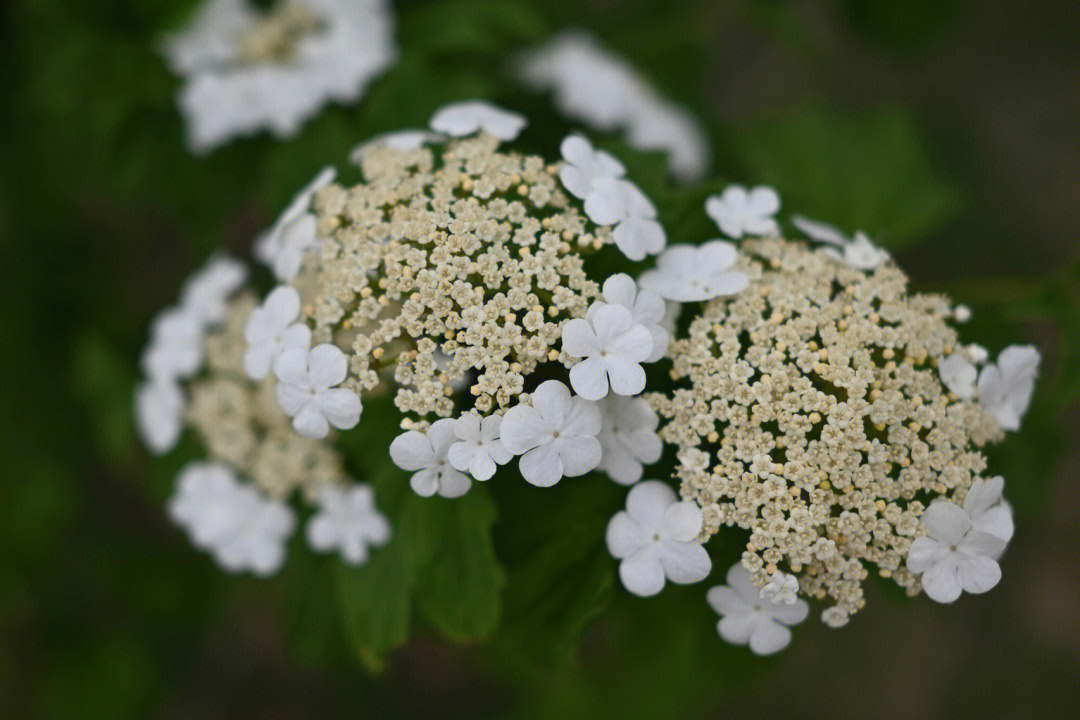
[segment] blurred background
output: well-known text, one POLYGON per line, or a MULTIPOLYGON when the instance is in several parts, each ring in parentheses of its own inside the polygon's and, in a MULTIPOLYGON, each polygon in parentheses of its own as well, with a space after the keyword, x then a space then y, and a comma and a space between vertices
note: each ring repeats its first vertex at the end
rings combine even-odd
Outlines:
POLYGON ((287 143, 260 135, 198 158, 188 155, 173 98, 178 85, 154 50, 158 38, 191 10, 186 0, 7 0, 0 8, 0 108, 0 367, 4 381, 0 434, 0 713, 4 718, 661 717, 1074 717, 1080 694, 1080 289, 1080 7, 1065 0, 1023 3, 950 0, 665 0, 464 0, 396 2, 400 59, 355 108, 330 107, 287 143), (891 248, 918 290, 946 292, 976 312, 962 334, 996 352, 1011 342, 1034 342, 1044 353, 1042 381, 1025 426, 992 454, 1017 511, 1017 529, 998 589, 948 606, 904 599, 871 585, 867 608, 841 632, 807 621, 785 653, 766 660, 722 646, 708 607, 689 617, 674 609, 694 588, 675 588, 648 602, 615 592, 567 664, 527 663, 496 640, 460 645, 425 631, 386 658, 357 658, 340 637, 333 591, 296 551, 282 574, 268 581, 225 576, 167 521, 161 509, 177 467, 150 459, 134 440, 129 408, 148 320, 173 301, 184 278, 217 246, 242 255, 304 181, 372 132, 420 124, 444 100, 477 95, 513 103, 522 93, 496 69, 508 56, 564 27, 584 27, 648 75, 664 94, 700 115, 714 147, 714 176, 723 180, 774 183, 788 208, 869 233, 891 248))

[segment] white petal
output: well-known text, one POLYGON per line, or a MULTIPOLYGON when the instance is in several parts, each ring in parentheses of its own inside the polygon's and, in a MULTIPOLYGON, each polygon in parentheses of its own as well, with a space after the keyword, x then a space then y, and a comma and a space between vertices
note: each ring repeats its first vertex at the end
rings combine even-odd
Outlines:
POLYGON ((612 517, 606 532, 606 543, 609 551, 613 557, 620 559, 628 557, 635 552, 649 540, 648 536, 643 532, 638 524, 633 521, 625 511, 621 511, 612 517))
POLYGON ((410 479, 410 486, 416 494, 425 497, 432 497, 439 489, 438 475, 434 470, 426 469, 414 474, 410 479))
POLYGON ((311 395, 308 388, 280 381, 276 387, 276 396, 281 409, 287 416, 295 416, 311 399, 311 395))
POLYGON ((301 436, 314 439, 321 439, 326 437, 330 428, 327 419, 313 403, 306 403, 293 418, 293 427, 301 436))
POLYGON ((557 483, 563 476, 562 462, 559 455, 551 444, 545 444, 528 451, 519 459, 519 468, 524 479, 531 484, 541 487, 549 487, 557 483))
POLYGON ((962 589, 958 577, 956 553, 951 553, 932 566, 922 574, 921 581, 923 585, 925 594, 931 599, 940 603, 951 603, 959 597, 962 589))
POLYGON ((660 532, 663 526, 666 511, 668 507, 677 501, 675 493, 667 484, 653 479, 636 484, 630 491, 627 498, 627 511, 632 519, 640 525, 645 532, 650 533, 660 532))
POLYGON ((718 631, 721 637, 729 643, 737 645, 744 645, 748 644, 760 620, 757 614, 751 610, 735 614, 727 615, 718 622, 718 631))
POLYGON ((439 475, 439 485, 438 492, 440 496, 447 498, 455 498, 464 495, 471 488, 471 483, 468 477, 462 473, 450 468, 444 468, 439 475))
POLYGON ((562 466, 562 474, 568 477, 576 477, 584 474, 596 468, 602 458, 602 450, 596 438, 591 436, 581 436, 563 435, 556 439, 551 445, 557 452, 561 460, 562 466))
POLYGON ((753 606, 735 590, 727 585, 720 585, 710 589, 706 596, 707 602, 719 615, 748 615, 753 606))
POLYGON ((972 483, 964 502, 963 508, 973 520, 984 513, 997 503, 1001 501, 1003 492, 1004 479, 999 476, 986 479, 980 479, 972 483))
POLYGON ((560 428, 572 409, 571 393, 564 383, 554 380, 549 380, 540 384, 532 394, 532 405, 546 422, 560 428))
POLYGON ((703 523, 703 515, 700 508, 693 501, 680 501, 670 504, 665 511, 663 522, 664 536, 669 539, 681 542, 689 542, 694 540, 701 531, 703 523))
POLYGON ((436 461, 434 452, 430 442, 424 434, 416 431, 408 431, 393 439, 389 449, 391 458, 398 467, 407 471, 421 470, 431 467, 436 461))
POLYGON ((950 552, 949 547, 929 537, 921 537, 915 539, 910 546, 907 561, 908 568, 916 574, 924 572, 934 565, 942 561, 950 552))
POLYGON ((572 357, 586 358, 600 351, 596 333, 589 321, 577 318, 569 321, 562 327, 562 336, 563 350, 572 357))
POLYGON ((451 445, 448 452, 447 458, 452 467, 460 471, 468 471, 470 465, 477 454, 481 452, 480 448, 474 442, 466 441, 460 441, 451 445))
POLYGON ((573 398, 570 405, 569 411, 564 418, 561 428, 563 435, 582 436, 597 436, 602 428, 602 416, 598 405, 583 398, 573 398))
POLYGON ((308 366, 308 352, 299 348, 294 348, 283 352, 274 360, 273 367, 275 375, 282 383, 300 386, 305 386, 309 385, 308 366))
POLYGON ((457 439, 454 428, 456 424, 456 420, 449 418, 443 418, 432 423, 426 434, 430 442, 436 457, 440 459, 445 458, 451 446, 457 439))
POLYGON ((667 541, 662 544, 661 562, 666 576, 671 581, 680 584, 696 583, 706 578, 711 569, 711 561, 707 552, 702 545, 696 542, 679 542, 667 541))
POLYGON ((760 656, 773 654, 783 649, 790 643, 792 634, 789 628, 772 620, 762 620, 756 624, 750 637, 749 644, 751 651, 760 656))
POLYGON ((927 530, 929 536, 943 543, 950 545, 958 545, 970 527, 970 520, 967 514, 963 509, 951 502, 939 499, 933 502, 924 512, 921 519, 927 530))
POLYGON ((313 386, 319 388, 327 388, 336 386, 345 380, 348 372, 348 359, 342 350, 336 346, 328 343, 323 343, 311 349, 308 358, 308 364, 310 381, 313 386))
POLYGON ((362 405, 360 397, 351 390, 343 388, 322 391, 316 398, 316 405, 332 426, 341 429, 351 429, 357 425, 362 411, 362 405))
MULTIPOLYGON (((609 356, 605 363, 612 392, 622 396, 633 396, 643 391, 646 384, 646 375, 641 365, 618 356, 609 356)), ((583 394, 586 399, 600 399, 598 398, 591 398, 583 394)), ((648 342, 651 349, 651 336, 648 342)))
POLYGON ((1001 570, 999 564, 991 558, 980 555, 965 555, 957 564, 957 577, 963 590, 969 593, 976 594, 987 592, 998 584, 1001 578, 1001 570))
POLYGON ((540 445, 545 444, 551 440, 551 429, 543 419, 535 408, 525 405, 518 405, 511 409, 505 414, 501 429, 501 440, 504 447, 512 453, 520 455, 540 445))
POLYGON ((623 306, 629 310, 634 309, 637 292, 636 284, 630 276, 624 273, 619 273, 606 279, 602 287, 602 295, 607 302, 623 306))
POLYGON ((657 594, 662 590, 665 583, 664 569, 652 546, 645 546, 640 549, 622 561, 619 567, 620 578, 627 590, 636 595, 643 597, 649 597, 657 594))
POLYGON ((569 378, 574 391, 587 400, 599 400, 607 395, 609 387, 607 370, 599 355, 589 358, 578 363, 570 369, 569 378))

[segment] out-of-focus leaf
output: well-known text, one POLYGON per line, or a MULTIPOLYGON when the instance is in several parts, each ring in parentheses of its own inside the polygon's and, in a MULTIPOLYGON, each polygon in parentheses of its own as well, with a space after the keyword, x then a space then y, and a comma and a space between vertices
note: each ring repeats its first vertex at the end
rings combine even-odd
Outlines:
POLYGON ((105 456, 116 462, 130 446, 132 436, 133 379, 130 369, 121 356, 100 333, 87 332, 77 341, 74 350, 74 383, 76 392, 83 398, 86 411, 90 414, 92 429, 97 436, 105 456))
POLYGON ((959 192, 935 171, 925 151, 914 120, 901 109, 882 109, 856 117, 819 108, 808 108, 790 116, 747 129, 733 140, 735 150, 750 174, 747 179, 772 185, 781 193, 784 214, 798 213, 833 224, 848 232, 862 229, 884 246, 895 249, 912 242, 942 224, 958 208, 959 192))
POLYGON ((520 0, 448 0, 441 2, 431 3, 425 7, 402 17, 400 36, 404 45, 415 45, 427 53, 436 54, 445 52, 488 53, 496 54, 505 49, 515 49, 526 43, 538 40, 547 30, 547 19, 531 3, 520 0))
POLYGON ((957 16, 960 6, 959 0, 843 0, 843 5, 850 23, 869 37, 895 50, 906 52, 915 52, 925 50, 943 36, 957 16))

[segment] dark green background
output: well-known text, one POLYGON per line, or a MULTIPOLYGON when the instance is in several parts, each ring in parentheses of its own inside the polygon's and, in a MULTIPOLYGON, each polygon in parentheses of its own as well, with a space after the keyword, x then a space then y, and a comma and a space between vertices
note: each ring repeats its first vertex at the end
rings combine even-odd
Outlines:
MULTIPOLYGON (((1080 452, 1076 444, 1080 387, 1080 132, 1080 17, 1073 2, 964 2, 956 0, 793 2, 474 0, 399 3, 401 59, 355 108, 329 109, 285 144, 264 136, 236 142, 202 159, 187 155, 172 100, 177 86, 153 51, 153 40, 191 11, 186 0, 9 0, 0 7, 0 378, 0 716, 17 718, 572 717, 1074 717, 1080 683, 1080 452), (964 336, 996 351, 1012 342, 1035 342, 1045 353, 1043 379, 1024 429, 993 453, 1018 512, 1017 534, 1003 562, 1005 579, 992 593, 943 606, 899 599, 874 584, 866 610, 838 633, 811 620, 796 630, 794 644, 778 658, 760 660, 720 642, 700 587, 674 588, 649 601, 594 587, 602 613, 562 664, 519 650, 539 642, 509 631, 491 641, 455 644, 420 625, 411 641, 385 658, 357 657, 340 629, 331 564, 314 562, 296 542, 285 572, 271 581, 226 577, 165 520, 161 509, 177 464, 150 461, 131 436, 130 395, 148 319, 175 299, 181 281, 217 246, 242 254, 294 192, 326 162, 343 163, 348 149, 373 132, 422 124, 438 104, 456 98, 482 95, 528 111, 533 124, 528 141, 551 148, 567 125, 543 119, 547 101, 523 92, 503 69, 508 54, 568 25, 584 25, 648 73, 663 92, 701 114, 714 144, 715 181, 689 191, 666 183, 655 155, 625 155, 677 241, 702 241, 714 234, 700 208, 704 194, 729 180, 775 183, 789 209, 869 232, 892 250, 919 290, 945 291, 976 310, 964 336)), ((555 559, 536 558, 536 576, 561 588, 597 574, 555 573, 555 559)), ((567 486, 559 523, 589 516, 588 497, 567 486)), ((512 515, 495 520, 496 541, 513 531, 512 515)), ((579 545, 572 535, 550 551, 563 557, 579 545)), ((509 624, 520 610, 508 595, 502 611, 509 624)))

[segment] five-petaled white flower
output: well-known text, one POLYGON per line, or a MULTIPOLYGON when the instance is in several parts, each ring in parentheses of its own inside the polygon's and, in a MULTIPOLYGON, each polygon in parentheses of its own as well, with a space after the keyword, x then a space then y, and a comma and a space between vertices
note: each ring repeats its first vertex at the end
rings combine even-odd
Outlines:
POLYGON ((779 234, 779 227, 774 217, 780 206, 779 196, 773 188, 766 186, 757 186, 748 191, 743 185, 729 185, 720 196, 712 196, 707 199, 705 207, 707 214, 713 219, 724 234, 734 239, 738 239, 744 236, 773 236, 779 234))
POLYGON ((346 562, 352 565, 360 565, 367 561, 369 545, 377 547, 385 544, 390 538, 391 530, 388 522, 375 506, 372 488, 365 484, 357 484, 350 487, 327 486, 319 493, 319 512, 309 520, 305 531, 310 546, 317 551, 327 552, 338 549, 346 562))
POLYGON ((869 271, 877 268, 890 258, 889 252, 876 246, 864 232, 858 231, 850 239, 833 226, 800 216, 793 216, 791 220, 793 225, 813 240, 831 245, 822 252, 857 269, 869 271))
POLYGON ((453 137, 463 137, 479 132, 484 132, 506 142, 514 140, 526 125, 528 121, 521 115, 481 100, 472 100, 449 104, 439 109, 432 117, 429 124, 432 129, 453 137))
POLYGON ((418 495, 429 497, 436 494, 449 498, 459 497, 467 492, 471 485, 469 477, 451 466, 448 456, 450 448, 456 442, 455 419, 443 418, 431 424, 426 433, 410 430, 395 438, 390 447, 391 460, 401 469, 415 473, 410 480, 411 487, 418 495))
POLYGON ((602 451, 597 436, 601 428, 601 417, 597 404, 580 397, 572 397, 569 389, 558 380, 549 380, 540 384, 531 395, 531 405, 517 405, 505 414, 500 428, 501 440, 504 447, 516 455, 520 455, 519 468, 525 480, 534 485, 546 487, 556 484, 563 476, 572 477, 579 476, 597 467, 601 459, 602 451))
POLYGON ((1004 429, 1014 431, 1019 429, 1032 397, 1041 359, 1039 351, 1034 346, 1011 346, 1004 349, 999 355, 996 363, 985 366, 980 373, 977 386, 978 402, 995 417, 1004 429))
POLYGON ((270 575, 279 569, 285 557, 284 542, 294 529, 295 519, 293 512, 285 503, 267 498, 252 486, 239 484, 231 468, 219 463, 194 462, 186 466, 179 477, 175 493, 169 502, 169 516, 187 530, 194 545, 211 552, 220 566, 231 572, 250 570, 260 576, 270 575))
POLYGON ((939 360, 938 370, 942 381, 947 388, 962 399, 969 399, 975 394, 975 386, 978 372, 974 364, 970 362, 957 352, 939 360))
POLYGON ((772 573, 768 582, 760 591, 760 597, 768 600, 774 605, 794 605, 798 599, 799 582, 795 575, 785 573, 780 570, 772 573))
MULTIPOLYGON (((996 560, 1006 547, 1006 540, 983 530, 975 528, 971 518, 966 510, 949 501, 940 499, 933 502, 924 512, 921 519, 927 534, 914 540, 909 549, 907 565, 912 572, 922 575, 921 580, 926 595, 937 602, 948 603, 955 601, 963 591, 970 593, 983 593, 993 588, 1001 579, 1001 570, 996 560)), ((979 504, 976 499, 973 503, 973 509, 979 504)))
POLYGON ((183 420, 186 403, 181 387, 173 380, 152 378, 139 386, 135 395, 135 409, 136 423, 139 435, 147 447, 155 454, 163 454, 172 448, 179 438, 183 428, 183 420))
POLYGON ((452 466, 457 470, 468 473, 474 478, 481 481, 489 480, 496 471, 496 465, 506 464, 513 457, 512 453, 503 446, 500 439, 501 416, 489 416, 482 419, 477 414, 469 413, 461 416, 455 421, 454 430, 457 440, 449 447, 448 458, 452 466))
POLYGON ((636 395, 644 389, 646 380, 644 369, 639 365, 651 355, 653 345, 652 336, 645 326, 634 322, 631 311, 621 305, 606 304, 592 313, 591 319, 576 318, 565 324, 562 330, 562 346, 566 354, 584 359, 572 367, 569 374, 572 387, 585 400, 598 400, 606 396, 609 389, 617 395, 636 395))
POLYGON ((248 345, 244 358, 245 371, 252 379, 261 380, 269 374, 278 355, 289 349, 309 350, 311 338, 310 329, 301 322, 296 322, 300 313, 300 295, 292 286, 282 285, 270 292, 261 306, 251 311, 245 327, 245 339, 248 345))
POLYGON ((204 324, 194 312, 185 307, 164 309, 153 321, 151 327, 151 339, 141 357, 142 368, 150 378, 162 381, 192 377, 201 369, 204 357, 204 324))
POLYGON ((631 311, 634 323, 644 325, 651 335, 653 340, 653 350, 644 362, 657 362, 666 353, 670 340, 670 335, 664 324, 667 317, 667 308, 663 299, 655 292, 645 289, 639 289, 633 279, 628 275, 621 273, 609 277, 604 283, 602 290, 603 300, 596 300, 587 311, 586 319, 591 321, 595 312, 606 303, 623 306, 631 311))
POLYGON ((186 281, 181 293, 181 306, 205 326, 217 325, 225 320, 228 311, 227 303, 231 295, 238 290, 247 277, 247 269, 243 263, 233 258, 222 256, 214 258, 195 274, 186 281))
POLYGON ((664 298, 680 302, 702 301, 739 293, 749 285, 749 277, 744 273, 734 268, 738 253, 731 243, 721 240, 713 240, 698 246, 681 244, 671 247, 658 258, 656 269, 644 273, 639 280, 640 286, 654 291, 664 298))
POLYGON ((292 282, 298 271, 304 254, 318 245, 317 220, 310 211, 312 198, 316 192, 332 183, 336 176, 335 168, 327 167, 322 170, 311 183, 301 190, 271 228, 258 237, 254 247, 254 255, 273 272, 278 281, 288 283, 292 282))
POLYGON ((749 645, 751 651, 762 656, 779 652, 790 643, 792 634, 789 627, 801 623, 809 614, 809 604, 804 600, 798 599, 792 604, 775 605, 769 600, 761 597, 761 589, 755 585, 751 574, 739 562, 728 570, 726 577, 727 584, 711 588, 707 594, 707 601, 714 610, 722 616, 717 626, 720 636, 727 642, 737 645, 749 645))
POLYGON ((309 350, 302 348, 292 348, 281 353, 274 362, 274 372, 279 381, 277 388, 277 398, 282 411, 292 417, 295 430, 302 436, 318 439, 324 438, 329 432, 331 425, 340 429, 350 429, 358 423, 362 409, 361 398, 350 389, 334 387, 346 380, 348 369, 347 357, 337 346, 323 343, 309 350))
POLYGON ((619 574, 624 586, 631 592, 642 597, 655 595, 663 589, 666 579, 679 584, 688 584, 703 580, 711 569, 711 561, 703 546, 696 539, 702 528, 703 518, 700 508, 692 501, 678 499, 674 491, 662 481, 649 480, 638 483, 628 493, 626 510, 618 512, 610 521, 606 533, 606 543, 612 556, 621 560, 619 574))
POLYGON ((602 417, 602 427, 598 437, 603 453, 598 469, 605 471, 614 482, 624 485, 632 485, 642 478, 643 465, 658 461, 662 453, 663 445, 656 431, 660 419, 645 399, 625 397, 612 394, 600 401, 602 417))

